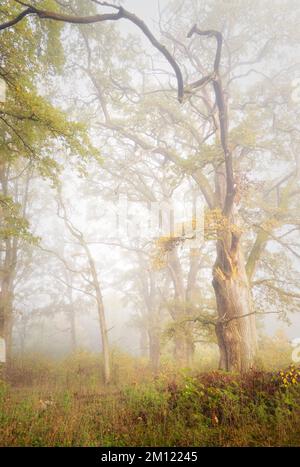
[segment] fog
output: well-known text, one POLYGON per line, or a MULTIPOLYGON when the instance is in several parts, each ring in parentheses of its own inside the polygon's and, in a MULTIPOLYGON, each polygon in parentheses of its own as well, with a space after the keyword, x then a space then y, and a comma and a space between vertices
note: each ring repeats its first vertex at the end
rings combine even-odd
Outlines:
MULTIPOLYGON (((149 1, 125 0, 121 5, 143 21, 178 64, 183 77, 184 95, 181 104, 177 99, 178 85, 174 71, 159 49, 151 43, 139 26, 127 19, 90 25, 62 24, 58 37, 41 38, 39 54, 33 52, 34 64, 28 92, 35 88, 44 101, 63 112, 55 129, 55 115, 45 108, 35 119, 48 128, 45 133, 37 127, 22 129, 22 119, 12 116, 17 97, 8 84, 1 112, 8 120, 2 124, 1 196, 18 208, 12 213, 1 207, 1 290, 2 336, 6 344, 6 361, 33 353, 58 358, 83 350, 106 354, 109 371, 111 353, 118 351, 145 359, 156 372, 162 361, 175 361, 183 367, 195 367, 207 352, 213 354, 211 368, 216 368, 220 352, 220 336, 216 330, 221 322, 245 322, 247 316, 255 317, 258 348, 264 339, 284 335, 287 342, 300 336, 299 289, 299 82, 299 30, 292 20, 283 35, 276 28, 288 15, 281 2, 256 2, 182 1, 149 1), (230 252, 230 273, 225 261, 228 232, 238 244, 238 254, 230 252), (223 39, 219 68, 215 68, 217 36, 214 31, 221 31, 223 39), (231 182, 235 195, 229 211, 225 207, 231 182), (186 35, 195 23, 204 33, 186 35), (218 273, 227 284, 222 291, 216 284, 218 273), (194 84, 205 76, 209 76, 208 83, 194 84), (62 63, 56 63, 59 53, 63 56, 62 63), (226 115, 227 128, 221 129, 226 115), (217 102, 221 91, 222 103, 217 102)), ((113 7, 78 1, 72 7, 78 16, 111 11, 113 7)), ((33 116, 41 103, 32 101, 26 104, 33 116)), ((2 70, 9 70, 9 54, 4 56, 2 70)), ((8 30, 1 33, 8 44, 11 39, 8 30)), ((30 74, 30 65, 23 63, 26 73, 30 74)), ((26 24, 33 27, 33 16, 26 24)), ((23 112, 30 121, 25 104, 23 112)), ((20 49, 25 46, 18 36, 20 49)))

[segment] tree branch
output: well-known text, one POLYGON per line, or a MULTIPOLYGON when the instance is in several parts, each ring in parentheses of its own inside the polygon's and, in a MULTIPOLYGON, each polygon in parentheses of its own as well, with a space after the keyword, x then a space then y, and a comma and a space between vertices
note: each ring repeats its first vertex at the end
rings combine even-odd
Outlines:
MULTIPOLYGON (((199 30, 195 24, 186 36, 190 38, 195 34, 208 37, 215 37, 217 44, 217 48, 214 63, 214 68, 212 76, 213 85, 216 102, 218 110, 220 130, 220 135, 221 143, 224 155, 224 159, 226 172, 226 194, 223 209, 223 213, 228 216, 231 212, 233 206, 235 194, 232 157, 232 153, 229 148, 228 143, 228 121, 227 108, 221 79, 219 71, 223 39, 220 32, 213 30, 199 30)), ((206 77, 198 82, 202 84, 210 81, 206 77)))
MULTIPOLYGON (((38 16, 39 18, 74 24, 90 24, 108 21, 116 21, 123 18, 128 20, 134 24, 139 28, 152 44, 166 59, 175 72, 178 90, 178 98, 179 102, 182 102, 184 93, 183 82, 183 77, 180 69, 176 61, 166 47, 157 40, 148 27, 140 18, 120 6, 113 6, 117 11, 116 13, 111 13, 99 14, 88 16, 77 16, 54 12, 40 9, 32 5, 23 2, 19 0, 14 0, 19 4, 27 8, 10 21, 0 24, 0 30, 4 30, 15 25, 21 21, 27 16, 32 15, 38 16)), ((112 6, 103 2, 96 2, 102 6, 112 6)))

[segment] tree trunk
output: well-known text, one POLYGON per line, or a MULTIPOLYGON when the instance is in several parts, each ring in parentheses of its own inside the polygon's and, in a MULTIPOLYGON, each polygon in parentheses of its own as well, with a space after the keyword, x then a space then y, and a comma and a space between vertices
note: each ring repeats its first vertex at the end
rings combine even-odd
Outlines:
POLYGON ((160 336, 159 332, 155 329, 154 330, 153 328, 148 330, 149 340, 149 355, 150 365, 152 370, 154 374, 157 374, 159 369, 160 363, 160 336))
POLYGON ((85 250, 87 255, 91 273, 93 281, 93 284, 96 296, 97 308, 102 342, 103 360, 103 364, 104 380, 105 384, 109 384, 111 379, 110 351, 109 345, 108 334, 105 312, 101 289, 96 268, 93 258, 88 247, 83 241, 82 245, 85 250))
POLYGON ((218 240, 217 245, 217 257, 213 271, 213 279, 212 283, 214 288, 217 303, 218 323, 216 327, 216 331, 220 352, 220 360, 219 367, 224 370, 231 371, 243 372, 248 370, 252 367, 256 349, 256 338, 255 317, 253 313, 250 290, 247 276, 245 268, 245 264, 239 240, 233 234, 232 238, 233 240, 229 252, 226 248, 224 239, 218 240))
POLYGON ((6 248, 4 265, 2 279, 1 283, 0 300, 0 337, 4 339, 5 343, 6 351, 6 361, 5 366, 8 367, 11 362, 12 340, 13 319, 12 304, 12 296, 13 294, 12 289, 13 285, 14 271, 12 267, 12 251, 9 239, 6 243, 6 248))
POLYGON ((13 322, 14 318, 12 309, 12 305, 11 301, 8 305, 7 309, 5 326, 5 330, 6 352, 6 364, 7 368, 10 368, 12 363, 12 359, 13 337, 13 322))
POLYGON ((95 295, 94 297, 96 301, 102 342, 103 360, 103 366, 104 380, 105 384, 109 384, 111 377, 110 354, 108 335, 105 312, 101 289, 100 282, 98 277, 97 270, 94 260, 87 243, 85 242, 83 234, 76 228, 73 225, 68 219, 66 209, 61 196, 61 192, 58 192, 59 199, 63 212, 62 218, 64 219, 66 227, 74 238, 76 238, 85 252, 88 261, 90 273, 92 277, 92 284, 94 289, 95 295))
POLYGON ((181 367, 186 366, 186 345, 185 336, 181 334, 182 330, 179 330, 180 334, 174 336, 174 359, 177 364, 181 367))
POLYGON ((82 235, 78 235, 68 224, 70 230, 76 238, 78 238, 82 246, 86 253, 92 278, 96 301, 99 321, 102 344, 103 360, 103 368, 104 380, 105 384, 109 384, 111 379, 110 349, 109 347, 108 332, 106 320, 105 311, 101 289, 96 267, 94 260, 88 246, 85 242, 82 235))
MULTIPOLYGON (((13 316, 14 281, 16 272, 18 247, 18 237, 8 237, 3 240, 4 256, 1 266, 1 279, 0 284, 1 288, 0 293, 0 336, 5 340, 6 354, 6 368, 10 366, 11 362, 12 350, 13 316)), ((3 163, 0 167, 0 177, 1 191, 5 196, 9 196, 9 168, 3 163)), ((27 199, 23 200, 23 215, 25 212, 27 199)), ((29 179, 27 179, 27 187, 28 189, 29 179)))
MULTIPOLYGON (((154 374, 157 374, 160 366, 161 342, 161 323, 160 304, 158 299, 157 282, 158 280, 156 272, 147 268, 147 264, 141 254, 138 254, 138 258, 141 272, 140 277, 141 293, 144 298, 146 318, 142 325, 146 326, 141 330, 144 330, 148 337, 148 345, 147 347, 150 367, 154 374), (147 275, 144 273, 148 270, 147 275)), ((141 350, 145 349, 146 345, 146 338, 143 343, 141 341, 141 350)))
POLYGON ((26 318, 23 314, 21 319, 20 326, 20 333, 19 337, 20 341, 20 352, 22 357, 24 356, 26 348, 26 344, 27 328, 27 316, 26 318))
POLYGON ((184 284, 183 272, 176 248, 175 246, 168 254, 168 266, 173 284, 174 288, 174 305, 172 310, 170 313, 175 323, 174 348, 174 358, 177 364, 182 367, 188 365, 186 347, 186 325, 185 321, 187 313, 186 292, 184 284))
POLYGON ((109 384, 111 379, 110 356, 108 333, 103 300, 101 291, 97 276, 95 267, 92 261, 92 274, 94 282, 95 292, 96 290, 97 306, 100 328, 102 342, 103 360, 103 364, 104 378, 105 384, 109 384))
MULTIPOLYGON (((5 343, 5 339, 4 322, 5 322, 4 309, 2 302, 2 298, 0 295, 0 338, 1 340, 4 339, 4 343, 5 343)), ((3 377, 4 378, 5 367, 5 363, 1 358, 0 363, 0 381, 3 377)), ((5 353, 5 349, 4 352, 4 356, 3 354, 4 359, 6 357, 5 353)))
POLYGON ((72 277, 66 269, 65 271, 65 275, 66 281, 68 285, 67 290, 68 302, 68 313, 67 313, 70 326, 70 348, 72 353, 76 352, 77 348, 76 322, 75 312, 73 300, 72 285, 73 287, 72 281, 72 277))
POLYGON ((174 340, 174 359, 179 366, 184 367, 189 367, 192 365, 194 356, 194 344, 191 332, 187 329, 181 330, 181 335, 175 335, 174 340))
POLYGON ((186 356, 185 358, 187 367, 191 367, 193 365, 194 359, 195 349, 195 345, 193 339, 193 337, 191 333, 188 333, 185 340, 186 356))
POLYGON ((11 363, 12 355, 12 335, 13 323, 12 308, 11 299, 9 295, 3 294, 3 288, 1 292, 0 303, 0 338, 4 339, 5 345, 5 363, 1 365, 6 369, 10 368, 11 363))
POLYGON ((213 204, 221 209, 222 215, 225 222, 225 228, 217 232, 217 255, 215 264, 213 268, 213 285, 217 303, 218 321, 216 327, 216 332, 220 349, 220 368, 230 371, 246 371, 252 366, 256 348, 255 325, 251 301, 250 289, 245 268, 245 263, 240 244, 240 237, 235 232, 235 216, 236 182, 234 174, 232 150, 229 144, 228 125, 228 101, 223 88, 221 76, 219 71, 221 59, 223 40, 222 34, 214 30, 199 30, 195 24, 188 34, 188 38, 195 34, 209 37, 214 36, 216 41, 216 53, 214 63, 214 76, 212 81, 216 106, 218 110, 219 124, 218 132, 223 153, 223 164, 216 166, 215 178, 216 182, 216 190, 215 194, 216 200, 213 204))
POLYGON ((103 303, 102 299, 102 297, 100 302, 97 300, 98 313, 100 325, 101 335, 102 340, 103 360, 104 378, 105 384, 109 384, 111 379, 110 358, 109 344, 108 337, 108 333, 107 329, 105 316, 103 303))
POLYGON ((148 342, 148 334, 146 328, 142 326, 139 331, 140 331, 140 356, 143 358, 147 358, 149 345, 150 345, 148 342))

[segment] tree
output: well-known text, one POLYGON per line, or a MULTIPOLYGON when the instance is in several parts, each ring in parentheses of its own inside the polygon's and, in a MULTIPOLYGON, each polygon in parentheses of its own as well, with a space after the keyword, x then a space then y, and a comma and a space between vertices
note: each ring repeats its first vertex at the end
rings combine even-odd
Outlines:
MULTIPOLYGON (((109 384, 111 379, 111 373, 110 352, 108 336, 108 330, 103 299, 100 282, 95 260, 91 251, 89 245, 84 236, 83 232, 80 231, 69 218, 60 190, 59 189, 58 204, 58 216, 63 220, 67 230, 83 251, 87 265, 86 274, 81 271, 81 273, 88 285, 92 290, 86 293, 92 295, 96 302, 100 329, 103 355, 103 371, 105 384, 109 384)), ((71 269, 71 273, 75 271, 71 269)))
MULTIPOLYGON (((7 340, 8 361, 10 362, 13 320, 14 283, 18 269, 18 256, 26 242, 33 242, 37 240, 30 232, 30 227, 26 217, 28 205, 28 195, 33 178, 38 174, 42 178, 46 178, 55 184, 60 168, 60 157, 65 151, 72 150, 75 157, 79 155, 83 163, 86 150, 97 156, 87 137, 84 125, 71 120, 61 111, 53 106, 46 97, 41 96, 38 92, 38 87, 41 83, 45 71, 59 73, 63 62, 63 56, 59 41, 60 27, 55 23, 46 30, 42 28, 34 28, 29 22, 17 25, 17 31, 22 37, 22 42, 17 41, 16 35, 7 30, 1 32, 1 47, 2 55, 0 67, 0 75, 7 85, 6 100, 0 104, 0 125, 1 149, 0 172, 0 222, 1 267, 0 286, 0 337, 7 340), (56 46, 56 54, 49 53, 49 41, 56 46), (48 62, 46 66, 45 56, 48 62)), ((5 2, 1 8, 1 17, 14 12, 15 6, 10 10, 11 2, 5 2)))
MULTIPOLYGON (((173 48, 172 56, 139 19, 121 7, 103 2, 93 2, 102 7, 110 7, 117 12, 83 16, 41 9, 30 5, 16 16, 1 25, 3 30, 21 23, 26 16, 33 15, 43 19, 80 24, 88 24, 125 18, 139 27, 157 50, 164 55, 175 72, 179 102, 186 102, 180 109, 168 91, 153 89, 152 83, 147 87, 144 82, 135 88, 111 81, 101 82, 91 71, 88 63, 87 71, 97 91, 104 118, 101 127, 124 143, 134 145, 137 151, 143 151, 176 165, 196 182, 209 209, 217 220, 215 229, 216 259, 212 269, 218 316, 215 324, 221 356, 220 368, 242 371, 252 367, 256 347, 255 318, 257 311, 253 308, 251 287, 268 243, 275 241, 280 243, 280 231, 289 221, 286 211, 293 205, 298 189, 299 165, 297 156, 291 159, 285 140, 287 135, 294 140, 297 128, 295 105, 286 99, 284 86, 277 77, 272 45, 276 42, 276 50, 284 54, 298 39, 294 28, 282 38, 278 33, 282 22, 282 9, 272 8, 273 22, 266 28, 269 7, 259 7, 260 16, 258 22, 252 7, 245 1, 229 7, 216 0, 205 8, 202 2, 190 4, 191 8, 183 15, 180 8, 169 23, 169 28, 166 34, 160 24, 162 34, 173 48), (276 182, 266 173, 259 213, 247 205, 245 172, 251 170, 255 179, 259 160, 263 155, 272 163, 282 158, 293 170, 276 182), (237 84, 240 67, 245 67, 244 78, 254 72, 267 96, 267 102, 262 102, 256 82, 253 90, 246 81, 246 99, 237 84), (126 100, 120 118, 115 118, 121 107, 116 108, 117 99, 107 102, 103 87, 126 100), (198 36, 215 39, 216 48, 203 46, 199 55, 198 36), (190 30, 191 13, 204 25, 209 22, 216 25, 208 30, 195 26, 190 30), (290 129, 276 124, 278 113, 280 117, 288 115, 292 124, 290 129), (266 76, 259 68, 267 57, 274 76, 266 76), (276 190, 278 194, 276 204, 263 199, 276 190), (256 128, 254 112, 264 107, 259 119, 260 129, 256 128), (253 237, 243 239, 243 220, 253 237), (183 80, 190 82, 191 68, 197 79, 183 88, 183 80), (228 113, 228 97, 232 99, 230 119, 228 113), (260 225, 246 219, 260 217, 260 225), (184 37, 189 30, 190 44, 184 37), (278 106, 276 94, 283 98, 278 106), (247 261, 243 250, 246 246, 248 250, 247 261), (240 47, 241 43, 250 43, 249 47, 240 47), (148 118, 140 119, 146 111, 148 118), (235 20, 234 25, 231 20, 233 14, 235 20), (274 88, 270 92, 270 81, 274 88), (271 129, 267 126, 273 121, 271 129)), ((285 68, 279 73, 284 81, 288 78, 291 69, 290 54, 285 55, 285 68)), ((139 69, 143 79, 145 75, 145 62, 141 62, 139 69)), ((88 61, 92 57, 88 48, 88 61)), ((287 17, 291 19, 289 7, 287 17)), ((297 10, 298 3, 292 2, 297 10)))

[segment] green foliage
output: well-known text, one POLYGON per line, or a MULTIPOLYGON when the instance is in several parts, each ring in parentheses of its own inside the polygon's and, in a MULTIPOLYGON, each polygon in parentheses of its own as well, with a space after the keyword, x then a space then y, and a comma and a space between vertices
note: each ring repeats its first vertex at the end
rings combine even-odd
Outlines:
POLYGON ((123 390, 123 395, 126 400, 127 409, 131 411, 132 415, 137 417, 137 419, 141 419, 157 417, 162 413, 166 413, 168 407, 168 403, 167 405, 169 395, 166 391, 162 391, 157 385, 149 383, 147 384, 141 384, 137 386, 129 386, 123 390))
MULTIPOLYGON (((34 170, 42 178, 51 180, 52 184, 57 184, 66 156, 76 158, 76 170, 83 176, 86 172, 86 166, 91 157, 101 162, 99 151, 94 148, 90 141, 87 128, 84 123, 72 120, 67 113, 54 106, 47 96, 49 80, 63 72, 64 56, 61 40, 62 23, 51 21, 41 21, 36 18, 32 22, 28 18, 13 27, 1 32, 1 53, 0 76, 7 84, 6 101, 0 104, 0 168, 4 173, 7 166, 11 172, 21 170, 23 174, 27 169, 34 170)), ((18 237, 30 242, 38 241, 30 233, 30 227, 27 220, 23 218, 19 204, 15 201, 8 185, 0 195, 1 222, 0 227, 0 239, 7 239, 11 237, 18 237)), ((15 16, 24 8, 15 2, 5 1, 1 3, 0 19, 1 23, 15 16)), ((53 0, 39 1, 39 7, 54 11, 58 10, 58 4, 53 0)))
POLYGON ((12 237, 17 238, 21 238, 28 242, 32 243, 36 243, 38 240, 38 238, 32 235, 29 230, 29 223, 25 218, 20 215, 20 206, 14 203, 11 197, 3 196, 0 192, 0 240, 6 240, 12 237))
MULTIPOLYGON (((27 20, 19 23, 14 30, 10 29, 4 31, 1 35, 1 45, 2 61, 0 73, 7 85, 7 97, 6 102, 0 104, 0 141, 1 161, 13 161, 21 157, 28 158, 34 162, 40 171, 42 176, 48 177, 57 175, 60 155, 66 152, 85 158, 99 155, 90 143, 86 126, 82 123, 74 122, 63 112, 52 105, 46 97, 42 95, 40 90, 46 82, 48 72, 61 73, 64 61, 60 35, 63 24, 58 22, 37 20, 33 23, 27 20)), ((5 2, 1 7, 0 20, 16 14, 20 9, 19 5, 5 2)), ((52 0, 40 2, 40 8, 46 8, 56 11, 58 4, 52 0)))

